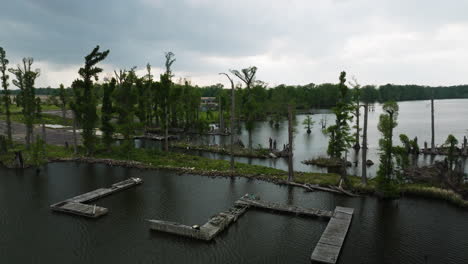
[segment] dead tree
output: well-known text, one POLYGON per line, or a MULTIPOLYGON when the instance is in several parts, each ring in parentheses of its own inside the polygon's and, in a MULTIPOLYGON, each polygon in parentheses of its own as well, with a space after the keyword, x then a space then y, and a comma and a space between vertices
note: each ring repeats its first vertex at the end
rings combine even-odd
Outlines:
POLYGON ((288 106, 288 135, 289 141, 288 139, 289 144, 288 151, 288 181, 293 181, 294 179, 293 159, 293 136, 292 117, 293 119, 292 112, 292 106, 290 103, 288 106))
POLYGON ((368 113, 368 103, 363 104, 364 110, 364 120, 363 131, 362 150, 362 175, 361 180, 362 184, 367 185, 367 137, 367 133, 368 113))
POLYGON ((73 110, 72 114, 73 118, 73 142, 74 154, 77 154, 77 134, 76 132, 77 124, 75 112, 73 110))
POLYGON ((356 151, 360 149, 360 143, 359 145, 360 139, 360 108, 361 106, 359 102, 360 100, 360 86, 356 79, 357 78, 352 77, 353 81, 349 83, 353 88, 354 93, 353 100, 355 101, 354 104, 355 111, 354 115, 356 116, 356 124, 355 143, 353 147, 356 151))
POLYGON ((235 122, 235 88, 233 80, 232 80, 228 74, 224 73, 218 73, 221 75, 225 75, 229 80, 231 84, 231 105, 230 126, 230 145, 231 143, 230 150, 230 165, 231 171, 234 171, 234 146, 235 128, 234 130, 235 122))
POLYGON ((435 153, 435 138, 434 113, 434 89, 432 89, 431 104, 431 149, 432 153, 435 153))
POLYGON ((222 105, 221 94, 219 96, 219 129, 222 134, 224 130, 224 123, 223 108, 224 106, 222 105))

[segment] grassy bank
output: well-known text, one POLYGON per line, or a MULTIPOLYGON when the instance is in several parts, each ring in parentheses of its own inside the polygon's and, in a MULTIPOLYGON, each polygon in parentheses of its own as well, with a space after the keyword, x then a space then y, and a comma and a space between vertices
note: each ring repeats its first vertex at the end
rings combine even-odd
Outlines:
MULTIPOLYGON (((230 155, 230 145, 226 146, 212 145, 214 146, 206 145, 198 145, 187 142, 175 142, 170 145, 174 148, 186 149, 203 151, 228 155, 230 155)), ((241 148, 238 146, 234 146, 234 156, 254 158, 270 158, 269 155, 271 151, 269 149, 260 147, 254 148, 250 152, 248 148, 241 148)))
MULTIPOLYGON (((64 119, 60 116, 55 115, 51 114, 43 113, 42 116, 42 120, 37 118, 35 119, 33 123, 36 124, 42 124, 43 119, 45 124, 53 124, 67 126, 71 126, 72 124, 72 120, 68 118, 64 119)), ((12 113, 11 116, 11 120, 12 122, 21 123, 25 123, 24 119, 24 115, 21 113, 12 113)), ((0 115, 0 120, 6 120, 6 116, 4 115, 0 115)))
MULTIPOLYGON (((85 158, 82 152, 78 155, 74 155, 71 148, 67 149, 60 146, 47 145, 45 154, 48 161, 67 160, 78 160, 96 162, 101 162, 118 165, 126 165, 133 167, 152 169, 169 169, 187 173, 214 176, 238 176, 258 179, 280 183, 285 183, 287 179, 287 172, 285 171, 268 167, 241 163, 235 163, 235 172, 231 172, 229 161, 217 160, 196 156, 172 152, 164 152, 152 150, 136 149, 127 151, 119 147, 115 147, 110 151, 106 151, 101 148, 97 151, 93 158, 85 158)), ((399 186, 402 195, 414 195, 419 197, 432 198, 443 200, 462 207, 468 207, 468 201, 463 200, 461 196, 453 191, 431 186, 418 184, 404 184, 399 186)), ((339 175, 331 173, 313 173, 295 172, 295 183, 304 183, 317 184, 322 186, 337 185, 340 179, 339 175)), ((7 153, 0 155, 0 162, 9 167, 14 167, 14 151, 22 151, 24 160, 27 166, 33 166, 32 154, 30 150, 25 150, 24 145, 19 144, 7 153)), ((360 178, 355 176, 348 176, 352 185, 352 190, 358 193, 372 195, 376 189, 376 184, 374 179, 370 179, 367 186, 360 184, 360 178)))
MULTIPOLYGON (((125 162, 137 162, 144 165, 148 168, 161 169, 172 169, 197 174, 217 176, 239 176, 265 179, 275 181, 286 181, 288 172, 268 167, 241 163, 235 163, 235 173, 231 172, 229 161, 211 159, 203 157, 171 152, 165 152, 153 150, 137 149, 127 151, 119 147, 113 147, 111 151, 106 151, 101 148, 97 150, 93 158, 102 159, 108 159, 125 162)), ((330 173, 308 173, 296 172, 296 182, 324 185, 336 185, 340 179, 339 175, 330 173)), ((24 145, 18 144, 6 154, 0 155, 0 160, 6 167, 14 167, 14 151, 22 151, 24 160, 26 166, 33 166, 32 151, 25 149, 24 145)), ((47 160, 51 161, 63 159, 70 159, 76 157, 84 157, 83 152, 73 156, 72 148, 67 149, 60 146, 47 145, 45 153, 47 160)), ((356 181, 360 180, 357 178, 352 181, 356 181)))

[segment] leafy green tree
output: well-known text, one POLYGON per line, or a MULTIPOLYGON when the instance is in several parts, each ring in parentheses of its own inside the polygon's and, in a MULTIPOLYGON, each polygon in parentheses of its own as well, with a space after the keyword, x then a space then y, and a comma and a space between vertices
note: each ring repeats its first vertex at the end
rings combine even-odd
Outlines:
POLYGON ((94 48, 90 54, 85 57, 85 63, 84 67, 80 68, 78 72, 81 78, 74 81, 72 87, 74 94, 74 100, 71 105, 73 111, 78 122, 83 129, 82 136, 87 155, 93 155, 96 143, 95 129, 98 120, 97 109, 97 101, 96 92, 94 91, 93 78, 96 82, 98 79, 98 74, 103 70, 95 65, 100 62, 108 56, 109 50, 101 52, 99 50, 99 45, 94 48))
POLYGON ((10 106, 11 104, 10 93, 8 89, 9 83, 8 84, 9 75, 6 73, 9 62, 7 58, 6 59, 6 54, 5 50, 1 47, 0 48, 0 70, 2 83, 3 93, 3 97, 2 97, 4 105, 6 118, 6 129, 7 141, 7 145, 10 145, 12 142, 12 134, 11 117, 10 106))
POLYGON ((135 68, 133 68, 129 71, 122 70, 120 75, 121 83, 117 87, 114 93, 115 103, 114 107, 118 115, 117 122, 118 131, 123 135, 124 139, 124 149, 128 151, 133 147, 133 136, 135 132, 136 125, 134 120, 136 111, 137 95, 137 83, 142 81, 137 77, 135 72, 135 68))
POLYGON ((60 84, 59 91, 59 98, 60 102, 59 103, 62 113, 62 117, 65 121, 66 117, 66 111, 67 105, 69 102, 68 94, 65 89, 63 84, 60 84))
POLYGON ((448 146, 448 155, 449 169, 452 170, 453 168, 453 166, 457 158, 456 159, 455 151, 456 147, 458 144, 458 140, 451 134, 449 134, 446 140, 444 145, 447 146, 448 146))
POLYGON ((307 115, 305 120, 303 122, 303 126, 304 124, 308 134, 312 133, 311 132, 311 129, 314 123, 315 123, 312 119, 310 115, 307 115))
POLYGON ((379 119, 378 128, 382 135, 382 137, 379 141, 380 155, 380 164, 377 173, 377 188, 383 197, 390 197, 396 195, 395 179, 396 180, 393 160, 394 156, 393 139, 393 130, 397 125, 397 121, 399 108, 396 102, 391 101, 385 103, 383 106, 384 113, 380 115, 379 119))
POLYGON ((170 52, 166 52, 165 56, 166 60, 165 64, 166 72, 160 76, 160 95, 162 99, 161 103, 163 111, 161 113, 161 119, 163 122, 164 134, 165 138, 164 149, 165 151, 169 151, 168 137, 169 135, 168 131, 169 127, 169 106, 171 102, 169 101, 170 97, 170 91, 173 84, 172 81, 172 77, 173 75, 171 69, 173 63, 175 62, 174 53, 170 52))
POLYGON ((35 97, 35 89, 34 87, 35 81, 39 76, 39 70, 32 70, 31 68, 34 61, 33 58, 23 58, 23 66, 17 65, 17 69, 11 68, 8 70, 15 76, 16 80, 13 80, 13 84, 21 90, 17 96, 17 104, 22 107, 22 112, 26 126, 26 146, 29 150, 31 142, 33 138, 33 127, 34 121, 36 117, 36 111, 37 109, 35 97))
POLYGON ((151 120, 151 91, 152 79, 151 70, 151 66, 148 62, 147 67, 147 75, 143 79, 139 79, 136 81, 137 101, 137 109, 136 114, 140 122, 145 128, 148 127, 151 120))
POLYGON ((153 86, 154 81, 153 80, 153 76, 151 73, 152 69, 150 64, 148 62, 146 66, 147 73, 145 77, 144 78, 145 91, 144 93, 146 97, 144 101, 140 97, 140 101, 144 104, 139 108, 141 109, 145 109, 144 111, 146 114, 146 126, 151 126, 153 121, 153 108, 154 108, 152 100, 154 91, 153 86))
POLYGON ((112 78, 110 82, 103 85, 103 95, 101 112, 101 129, 103 133, 102 139, 105 146, 107 150, 110 150, 111 145, 113 142, 113 136, 115 129, 111 121, 114 111, 112 103, 112 96, 116 86, 116 79, 112 78))
POLYGON ((354 109, 353 105, 346 101, 346 98, 348 93, 348 89, 346 85, 346 72, 341 72, 340 76, 339 78, 340 82, 338 86, 340 91, 337 105, 334 107, 332 109, 336 117, 335 124, 327 128, 327 132, 330 134, 330 138, 327 153, 333 158, 341 159, 344 152, 350 147, 353 140, 350 130, 349 123, 353 120, 352 112, 354 109))

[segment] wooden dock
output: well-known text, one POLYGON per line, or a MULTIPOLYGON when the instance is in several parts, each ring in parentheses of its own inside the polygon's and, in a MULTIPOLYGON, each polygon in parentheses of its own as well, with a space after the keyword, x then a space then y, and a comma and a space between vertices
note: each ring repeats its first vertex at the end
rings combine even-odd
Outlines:
POLYGON ((142 180, 139 178, 131 178, 126 180, 116 183, 112 185, 108 188, 102 188, 80 195, 74 197, 51 205, 50 208, 54 211, 69 213, 87 217, 96 218, 106 214, 109 210, 107 208, 101 207, 94 205, 84 204, 90 202, 125 189, 135 186, 142 183, 142 180))
POLYGON ((348 231, 352 218, 354 212, 354 208, 336 207, 335 211, 314 250, 311 256, 311 260, 316 262, 327 263, 333 264, 337 262, 339 255, 348 231))
POLYGON ((333 216, 333 212, 324 210, 316 209, 311 209, 299 207, 292 205, 287 205, 281 204, 265 201, 255 199, 251 199, 245 196, 236 201, 236 205, 247 205, 253 207, 274 211, 293 214, 297 215, 317 217, 323 217, 330 218, 333 216))
POLYGON ((226 211, 217 214, 208 220, 208 222, 201 226, 195 225, 191 226, 185 225, 178 223, 160 220, 147 220, 150 224, 150 229, 154 230, 188 237, 202 240, 209 241, 213 239, 216 235, 220 233, 224 230, 231 224, 237 221, 237 219, 245 213, 248 207, 249 206, 241 206, 235 205, 226 211))
POLYGON ((235 202, 233 207, 226 211, 217 214, 208 220, 208 222, 201 226, 196 225, 192 226, 185 225, 178 223, 160 220, 147 220, 150 224, 150 229, 163 232, 209 241, 213 239, 218 234, 227 228, 231 224, 237 221, 237 219, 241 216, 250 208, 257 208, 284 213, 306 216, 331 218, 334 212, 317 209, 308 209, 290 205, 284 205, 255 199, 249 195, 245 195, 235 202))

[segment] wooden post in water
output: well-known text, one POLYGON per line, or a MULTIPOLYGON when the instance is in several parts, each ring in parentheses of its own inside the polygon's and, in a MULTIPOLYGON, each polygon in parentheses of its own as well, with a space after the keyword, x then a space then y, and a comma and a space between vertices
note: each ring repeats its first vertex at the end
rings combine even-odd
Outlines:
POLYGON ((363 131, 362 150, 362 175, 361 180, 362 184, 367 185, 367 132, 368 112, 368 103, 364 103, 364 120, 363 131))
POLYGON ((434 119, 434 88, 432 88, 431 105, 431 152, 434 153, 435 153, 435 136, 434 119))
POLYGON ((294 179, 293 159, 293 136, 292 117, 293 119, 292 112, 292 106, 290 103, 288 106, 288 139, 289 137, 288 145, 289 143, 288 152, 288 181, 293 181, 294 179))

